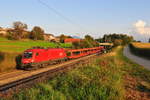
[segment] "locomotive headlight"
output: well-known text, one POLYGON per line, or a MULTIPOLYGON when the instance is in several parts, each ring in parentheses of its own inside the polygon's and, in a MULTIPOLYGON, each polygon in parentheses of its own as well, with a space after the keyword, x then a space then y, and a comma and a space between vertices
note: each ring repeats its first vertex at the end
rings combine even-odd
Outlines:
POLYGON ((32 62, 34 62, 33 58, 31 61, 32 62))

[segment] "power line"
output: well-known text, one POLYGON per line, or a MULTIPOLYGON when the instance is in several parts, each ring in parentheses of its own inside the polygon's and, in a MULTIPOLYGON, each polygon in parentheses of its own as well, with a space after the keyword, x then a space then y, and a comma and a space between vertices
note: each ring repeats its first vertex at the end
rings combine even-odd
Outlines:
MULTIPOLYGON (((66 21, 68 22, 74 26, 80 29, 85 30, 84 28, 79 25, 80 24, 75 23, 67 17, 63 15, 63 14, 59 12, 54 8, 44 2, 40 0, 37 0, 39 3, 48 8, 48 9, 56 14, 66 21)), ((76 34, 77 34, 77 33, 76 32, 76 34)), ((78 33, 78 35, 79 35, 79 34, 78 33)))

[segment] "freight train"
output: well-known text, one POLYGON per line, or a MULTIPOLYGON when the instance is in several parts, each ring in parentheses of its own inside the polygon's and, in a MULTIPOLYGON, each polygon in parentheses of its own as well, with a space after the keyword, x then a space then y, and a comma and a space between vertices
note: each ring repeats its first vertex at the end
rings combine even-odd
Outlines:
POLYGON ((48 48, 46 49, 37 47, 39 48, 36 48, 28 49, 22 54, 21 63, 21 69, 28 70, 37 69, 45 66, 59 63, 65 61, 72 59, 78 58, 92 54, 96 54, 96 53, 98 54, 103 52, 104 51, 104 47, 102 46, 98 47, 89 48, 79 49, 71 49, 55 48, 48 48))

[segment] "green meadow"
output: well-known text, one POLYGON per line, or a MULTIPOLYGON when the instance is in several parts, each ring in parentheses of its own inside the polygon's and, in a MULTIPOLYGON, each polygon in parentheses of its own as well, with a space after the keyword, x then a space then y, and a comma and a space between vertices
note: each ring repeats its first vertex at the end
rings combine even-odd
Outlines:
POLYGON ((66 48, 70 48, 72 45, 68 43, 55 43, 43 41, 38 40, 36 41, 26 39, 18 41, 12 40, 8 40, 5 38, 0 38, 0 51, 3 52, 7 52, 11 53, 18 52, 18 53, 22 52, 27 49, 33 47, 37 46, 46 47, 56 48, 57 47, 66 48))

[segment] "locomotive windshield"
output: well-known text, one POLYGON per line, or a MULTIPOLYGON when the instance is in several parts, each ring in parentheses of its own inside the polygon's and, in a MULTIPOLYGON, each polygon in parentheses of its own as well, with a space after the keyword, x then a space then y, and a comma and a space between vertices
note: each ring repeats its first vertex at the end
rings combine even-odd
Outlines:
POLYGON ((24 58, 32 58, 32 52, 25 52, 24 54, 24 58))

